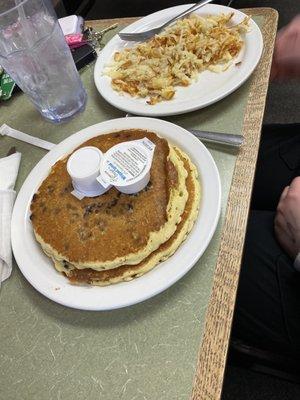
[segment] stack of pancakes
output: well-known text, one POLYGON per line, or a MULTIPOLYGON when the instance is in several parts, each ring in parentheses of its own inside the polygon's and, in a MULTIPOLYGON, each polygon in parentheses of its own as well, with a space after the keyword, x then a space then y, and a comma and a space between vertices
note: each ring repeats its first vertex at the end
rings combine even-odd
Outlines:
POLYGON ((114 145, 126 141, 141 139, 146 137, 156 145, 152 163, 150 180, 146 188, 136 194, 126 195, 113 188, 101 196, 79 200, 72 195, 72 183, 66 167, 69 156, 59 161, 53 166, 49 175, 43 182, 34 196, 31 205, 31 219, 36 239, 41 245, 43 250, 53 261, 56 269, 66 275, 72 284, 106 285, 139 277, 172 255, 184 240, 191 229, 197 216, 200 199, 200 188, 195 167, 186 154, 155 134, 144 130, 131 129, 115 132, 92 138, 79 147, 94 146, 105 152, 114 145))

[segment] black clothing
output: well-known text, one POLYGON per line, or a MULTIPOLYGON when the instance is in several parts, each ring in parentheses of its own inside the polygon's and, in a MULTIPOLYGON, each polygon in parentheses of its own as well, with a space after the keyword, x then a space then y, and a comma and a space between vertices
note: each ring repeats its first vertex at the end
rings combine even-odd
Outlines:
POLYGON ((291 125, 267 125, 263 129, 256 174, 246 238, 233 327, 233 336, 242 340, 248 344, 261 349, 267 349, 295 354, 300 352, 300 273, 294 270, 293 262, 276 241, 274 234, 274 218, 277 205, 282 191, 295 177, 300 175, 300 123, 291 125))

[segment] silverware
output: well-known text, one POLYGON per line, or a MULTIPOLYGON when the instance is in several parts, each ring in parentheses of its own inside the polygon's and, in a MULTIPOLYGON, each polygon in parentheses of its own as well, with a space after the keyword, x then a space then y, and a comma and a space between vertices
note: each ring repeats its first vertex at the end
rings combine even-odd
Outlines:
POLYGON ((198 138, 204 141, 207 141, 213 143, 224 144, 230 146, 239 147, 242 145, 243 141, 243 136, 224 133, 214 132, 204 131, 193 129, 188 129, 188 131, 198 138))
POLYGON ((178 15, 169 20, 161 26, 151 29, 147 31, 135 33, 124 33, 120 32, 118 35, 122 40, 131 41, 143 41, 148 39, 158 33, 169 25, 176 21, 177 20, 191 13, 201 7, 211 2, 213 0, 202 0, 178 15))
MULTIPOLYGON (((195 129, 187 129, 188 131, 201 140, 213 143, 225 145, 236 147, 240 147, 242 145, 243 141, 243 136, 224 133, 215 132, 207 131, 203 131, 195 129)), ((133 115, 129 113, 128 113, 124 116, 127 117, 133 117, 133 115)))

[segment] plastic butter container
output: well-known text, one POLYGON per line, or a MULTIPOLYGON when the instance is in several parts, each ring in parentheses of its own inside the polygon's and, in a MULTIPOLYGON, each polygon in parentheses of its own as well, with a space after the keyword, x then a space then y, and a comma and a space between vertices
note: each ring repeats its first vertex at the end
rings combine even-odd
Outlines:
POLYGON ((103 158, 103 153, 97 148, 92 146, 88 146, 79 149, 71 155, 67 163, 67 170, 72 180, 74 191, 71 193, 80 200, 85 197, 93 197, 101 195, 110 189, 110 185, 104 187, 95 179, 99 176, 100 165, 103 158))
POLYGON ((104 194, 113 186, 122 193, 129 194, 137 193, 146 187, 150 179, 150 172, 155 146, 149 139, 144 138, 139 140, 124 142, 114 146, 104 154, 97 148, 92 146, 83 147, 73 153, 70 157, 67 163, 67 170, 72 180, 73 188, 72 194, 80 200, 86 197, 95 197, 104 194))
POLYGON ((130 194, 137 193, 146 187, 150 179, 150 172, 155 146, 148 138, 142 138, 144 139, 134 141, 124 142, 114 146, 105 153, 101 162, 100 169, 100 174, 97 179, 100 184, 105 188, 109 187, 113 185, 118 190, 123 193, 130 194))

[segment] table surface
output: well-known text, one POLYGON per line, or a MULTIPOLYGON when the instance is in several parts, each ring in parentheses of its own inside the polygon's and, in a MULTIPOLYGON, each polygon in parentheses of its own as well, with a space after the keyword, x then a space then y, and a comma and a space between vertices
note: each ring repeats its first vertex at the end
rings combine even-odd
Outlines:
MULTIPOLYGON (((277 23, 277 12, 271 9, 261 8, 244 10, 251 14, 262 30, 264 41, 263 56, 254 74, 242 87, 225 99, 205 109, 167 119, 185 127, 219 131, 244 135, 245 141, 239 152, 211 145, 207 146, 217 164, 220 173, 223 193, 221 218, 214 237, 207 250, 189 274, 168 290, 152 299, 129 308, 110 312, 87 312, 69 309, 54 303, 39 294, 26 282, 15 264, 11 278, 3 284, 1 291, 0 311, 1 315, 0 326, 1 335, 0 348, 0 382, 5 400, 95 399, 152 400, 220 399, 247 221, 247 220, 272 56, 277 23)), ((65 125, 54 126, 44 121, 23 95, 18 95, 8 102, 1 104, 0 121, 23 131, 57 143, 78 130, 101 121, 124 116, 122 112, 107 104, 98 94, 93 83, 93 64, 81 71, 81 77, 89 95, 86 110, 65 125)), ((17 191, 33 167, 46 154, 44 150, 5 137, 0 139, 0 157, 5 155, 10 146, 15 145, 22 154, 22 161, 17 183, 17 191)), ((93 26, 99 28, 117 20, 90 21, 93 26)), ((119 19, 119 29, 135 19, 119 19)))

